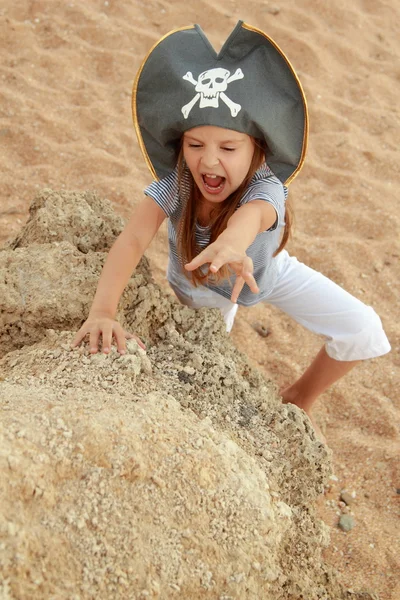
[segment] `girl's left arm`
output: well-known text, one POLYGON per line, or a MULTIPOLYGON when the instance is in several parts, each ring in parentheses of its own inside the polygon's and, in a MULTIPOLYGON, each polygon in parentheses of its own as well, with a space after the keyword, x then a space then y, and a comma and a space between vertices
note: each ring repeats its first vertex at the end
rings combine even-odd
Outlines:
POLYGON ((262 200, 254 200, 240 207, 229 220, 226 228, 218 238, 189 263, 184 266, 190 272, 205 264, 210 264, 209 270, 214 274, 224 265, 229 265, 235 272, 237 276, 231 297, 232 302, 236 302, 245 282, 255 294, 259 291, 253 275, 253 263, 251 259, 246 253, 247 248, 253 243, 257 234, 272 227, 278 218, 275 208, 270 204, 262 200))

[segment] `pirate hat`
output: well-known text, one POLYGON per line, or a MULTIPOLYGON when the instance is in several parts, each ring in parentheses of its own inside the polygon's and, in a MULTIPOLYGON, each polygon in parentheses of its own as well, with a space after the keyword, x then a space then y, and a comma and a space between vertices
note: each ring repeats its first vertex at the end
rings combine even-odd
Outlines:
POLYGON ((215 51, 199 26, 195 25, 170 32, 155 44, 142 64, 134 82, 132 100, 133 119, 140 146, 149 169, 156 179, 163 178, 175 168, 182 134, 192 128, 204 125, 213 125, 246 133, 258 139, 265 140, 269 149, 268 164, 277 177, 287 185, 300 170, 304 161, 308 134, 308 118, 306 101, 302 87, 291 64, 275 42, 260 30, 239 21, 219 52, 215 51))

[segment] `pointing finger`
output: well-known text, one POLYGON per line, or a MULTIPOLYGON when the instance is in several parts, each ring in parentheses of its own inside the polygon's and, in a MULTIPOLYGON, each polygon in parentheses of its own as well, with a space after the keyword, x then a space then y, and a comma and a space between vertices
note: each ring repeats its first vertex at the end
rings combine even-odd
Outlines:
POLYGON ((209 251, 208 253, 208 248, 207 248, 201 252, 191 261, 185 265, 185 269, 189 271, 192 271, 205 264, 211 262, 211 257, 209 251))
POLYGON ((259 291, 259 289, 255 279, 253 275, 251 274, 243 274, 243 277, 250 289, 253 293, 258 293, 259 291))
POLYGON ((236 279, 232 292, 231 299, 232 303, 236 303, 239 296, 241 292, 245 282, 244 278, 240 276, 239 275, 236 279))
POLYGON ((246 255, 246 259, 243 262, 243 268, 241 274, 247 284, 250 288, 253 293, 258 293, 259 289, 257 284, 253 275, 253 271, 254 269, 252 259, 246 255))

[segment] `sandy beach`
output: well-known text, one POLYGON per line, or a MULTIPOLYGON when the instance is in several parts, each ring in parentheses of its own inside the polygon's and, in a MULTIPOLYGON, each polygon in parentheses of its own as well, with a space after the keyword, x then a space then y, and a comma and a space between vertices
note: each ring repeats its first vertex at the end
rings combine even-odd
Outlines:
MULTIPOLYGON (((288 55, 305 89, 310 115, 310 143, 304 168, 289 189, 295 216, 295 230, 287 250, 337 283, 378 311, 392 346, 391 354, 362 364, 319 399, 314 414, 333 453, 334 473, 330 488, 320 500, 320 516, 331 529, 331 545, 325 552, 325 560, 339 571, 344 585, 377 593, 381 600, 400 599, 399 569, 398 512, 400 493, 399 463, 400 385, 400 245, 399 224, 400 143, 399 111, 400 75, 399 4, 393 0, 356 0, 352 3, 304 0, 280 2, 241 2, 224 0, 189 2, 89 0, 83 3, 43 0, 4 0, 0 6, 1 85, 0 92, 0 245, 13 238, 27 219, 29 206, 39 189, 94 191, 111 201, 117 213, 127 219, 151 179, 137 143, 131 117, 131 92, 134 76, 145 54, 162 35, 175 28, 198 22, 218 49, 239 19, 262 29, 276 41, 288 55), (354 516, 354 527, 347 533, 336 526, 342 512, 354 516), (343 489, 350 493, 349 505, 341 500, 343 489)), ((274 309, 264 306, 239 310, 232 334, 233 342, 265 376, 281 387, 300 375, 321 345, 321 341, 274 309), (257 322, 269 331, 265 338, 255 331, 257 322)), ((168 290, 164 274, 167 262, 167 236, 165 225, 147 253, 156 282, 168 290)))

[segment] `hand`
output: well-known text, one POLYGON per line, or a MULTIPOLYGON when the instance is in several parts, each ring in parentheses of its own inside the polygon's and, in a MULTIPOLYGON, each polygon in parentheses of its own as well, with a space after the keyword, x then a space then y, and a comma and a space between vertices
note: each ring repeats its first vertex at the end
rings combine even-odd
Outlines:
POLYGON ((236 279, 231 296, 231 301, 235 303, 245 283, 247 284, 253 293, 258 293, 259 289, 253 275, 253 260, 243 252, 234 248, 232 244, 227 243, 219 237, 217 240, 211 244, 189 263, 185 265, 185 270, 192 271, 207 263, 210 264, 209 270, 213 273, 217 273, 220 268, 224 265, 228 266, 236 273, 236 279))
POLYGON ((136 336, 124 330, 120 324, 114 319, 104 316, 89 316, 76 335, 72 344, 72 348, 78 346, 86 335, 89 334, 90 351, 93 355, 98 352, 98 346, 100 338, 102 338, 102 349, 103 353, 109 353, 111 348, 112 338, 114 337, 117 344, 117 349, 120 354, 126 354, 126 339, 135 339, 141 348, 145 350, 145 346, 141 340, 136 336))

